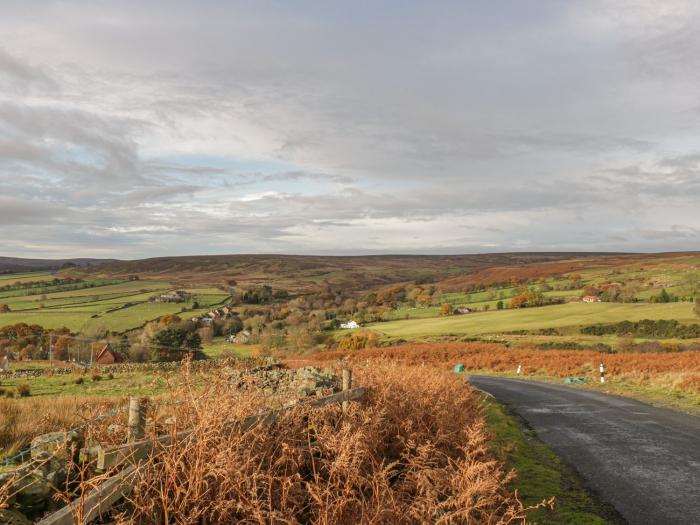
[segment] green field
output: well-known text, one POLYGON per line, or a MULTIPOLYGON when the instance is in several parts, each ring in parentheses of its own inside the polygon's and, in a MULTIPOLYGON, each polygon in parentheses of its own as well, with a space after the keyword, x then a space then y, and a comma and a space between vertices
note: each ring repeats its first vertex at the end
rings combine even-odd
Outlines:
POLYGON ((0 286, 4 286, 10 284, 28 282, 51 281, 55 276, 49 272, 32 272, 28 273, 0 274, 0 286))
POLYGON ((218 338, 209 344, 203 344, 203 352, 208 356, 214 358, 222 357, 227 354, 234 354, 238 356, 245 357, 250 356, 252 351, 258 347, 255 345, 248 345, 232 343, 227 342, 224 338, 218 338))
POLYGON ((599 323, 612 323, 625 320, 636 321, 644 319, 676 319, 681 322, 698 322, 693 312, 693 305, 688 303, 649 304, 641 303, 626 304, 618 303, 569 303, 545 307, 479 312, 459 316, 384 322, 367 326, 391 338, 418 339, 434 336, 459 335, 478 335, 499 333, 516 330, 534 330, 544 328, 566 328, 599 323))
MULTIPOLYGON (((187 317, 208 311, 212 307, 226 303, 229 295, 214 288, 189 289, 201 307, 191 311, 192 303, 153 303, 148 301, 152 296, 174 288, 173 284, 160 280, 122 281, 95 279, 88 288, 52 292, 40 289, 32 289, 32 295, 19 295, 18 291, 10 291, 0 294, 0 302, 9 305, 11 312, 0 315, 0 326, 21 323, 35 324, 48 328, 66 327, 75 332, 84 332, 97 329, 123 332, 137 328, 149 321, 166 314, 178 314, 184 311, 183 316, 187 317)), ((53 275, 45 273, 33 274, 18 274, 2 276, 8 283, 19 280, 52 280, 53 275)))
POLYGON ((6 390, 14 391, 19 384, 27 384, 31 388, 31 397, 42 396, 112 396, 141 395, 155 395, 167 390, 167 380, 161 375, 155 375, 148 371, 140 372, 116 373, 113 379, 109 379, 106 372, 99 373, 100 380, 95 381, 90 373, 84 374, 78 373, 70 375, 41 376, 34 378, 16 378, 4 380, 2 386, 6 390), (76 384, 75 380, 79 377, 83 379, 82 383, 76 384))

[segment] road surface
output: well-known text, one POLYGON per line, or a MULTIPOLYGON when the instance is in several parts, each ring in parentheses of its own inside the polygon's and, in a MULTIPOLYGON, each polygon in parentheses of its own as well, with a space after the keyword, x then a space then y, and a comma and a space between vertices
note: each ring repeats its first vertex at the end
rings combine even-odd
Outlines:
POLYGON ((526 421, 542 441, 581 475, 600 500, 610 504, 632 525, 700 525, 700 419, 672 410, 654 407, 632 399, 579 389, 531 381, 471 375, 470 382, 476 387, 489 393, 526 421))

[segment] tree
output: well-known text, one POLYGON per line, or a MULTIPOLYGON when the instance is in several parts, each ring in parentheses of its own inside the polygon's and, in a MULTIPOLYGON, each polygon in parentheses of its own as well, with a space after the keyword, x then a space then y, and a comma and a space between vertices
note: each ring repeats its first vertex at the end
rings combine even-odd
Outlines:
POLYGON ((206 326, 201 328, 197 331, 202 341, 207 344, 211 344, 213 340, 214 336, 214 328, 210 326, 206 326))
POLYGON ((116 351, 124 356, 130 355, 131 346, 128 338, 126 334, 123 334, 115 346, 116 351))
POLYGON ((441 305, 440 310, 440 315, 445 316, 449 315, 451 314, 453 310, 453 306, 449 303, 445 303, 441 305))
POLYGON ((497 311, 498 310, 503 310, 504 308, 504 304, 503 300, 499 300, 496 304, 497 311))
POLYGON ((198 357, 201 350, 201 340, 200 335, 195 332, 189 332, 181 328, 166 328, 156 333, 150 340, 151 352, 151 357, 153 361, 176 361, 180 360, 189 353, 191 353, 198 357))
POLYGON ((512 308, 522 308, 526 306, 527 306, 527 295, 526 293, 522 293, 515 296, 511 299, 510 304, 512 308))
POLYGON ((432 301, 432 297, 425 293, 421 293, 417 298, 418 303, 419 303, 424 306, 429 306, 432 301))
POLYGON ((9 313, 11 310, 8 304, 0 304, 0 313, 9 313))
POLYGON ((61 361, 67 361, 69 358, 69 351, 71 338, 65 335, 58 338, 54 344, 53 351, 53 359, 61 361))
POLYGON ((658 297, 658 302, 661 303, 667 303, 671 302, 671 298, 669 294, 666 290, 667 289, 663 288, 660 293, 658 297))

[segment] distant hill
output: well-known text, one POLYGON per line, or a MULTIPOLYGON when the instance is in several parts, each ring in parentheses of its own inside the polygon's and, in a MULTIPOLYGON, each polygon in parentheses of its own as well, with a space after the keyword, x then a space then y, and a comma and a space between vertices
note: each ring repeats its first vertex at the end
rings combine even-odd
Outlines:
POLYGON ((269 284, 276 289, 284 289, 296 293, 330 287, 351 290, 366 290, 380 286, 409 281, 431 282, 468 275, 483 269, 502 266, 519 267, 526 265, 617 256, 621 254, 597 253, 506 253, 463 255, 395 255, 339 256, 263 255, 230 255, 163 257, 129 261, 118 261, 105 263, 89 268, 88 273, 111 277, 124 277, 136 275, 143 279, 161 279, 179 283, 184 286, 217 286, 234 281, 240 286, 269 284))
POLYGON ((25 272, 47 270, 55 270, 71 266, 84 267, 90 266, 106 262, 111 262, 115 260, 111 259, 98 259, 86 258, 64 259, 31 259, 8 257, 0 257, 0 274, 5 273, 25 272))

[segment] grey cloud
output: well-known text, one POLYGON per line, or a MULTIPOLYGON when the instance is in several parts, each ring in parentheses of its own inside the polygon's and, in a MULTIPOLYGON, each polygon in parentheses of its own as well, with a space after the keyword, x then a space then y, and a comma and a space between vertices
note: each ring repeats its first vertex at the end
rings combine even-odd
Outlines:
POLYGON ((7 46, 0 51, 0 200, 4 245, 16 255, 80 251, 134 256, 211 251, 484 251, 484 247, 542 249, 667 249, 694 242, 700 224, 695 205, 700 194, 700 154, 696 149, 698 95, 699 7, 679 0, 659 5, 609 2, 443 4, 440 9, 418 3, 277 5, 206 2, 197 3, 127 2, 119 7, 76 1, 57 3, 6 2, 0 24, 7 46))
POLYGON ((57 84, 42 69, 23 62, 5 51, 1 46, 0 48, 0 89, 17 94, 25 94, 37 91, 45 92, 59 89, 57 84))

